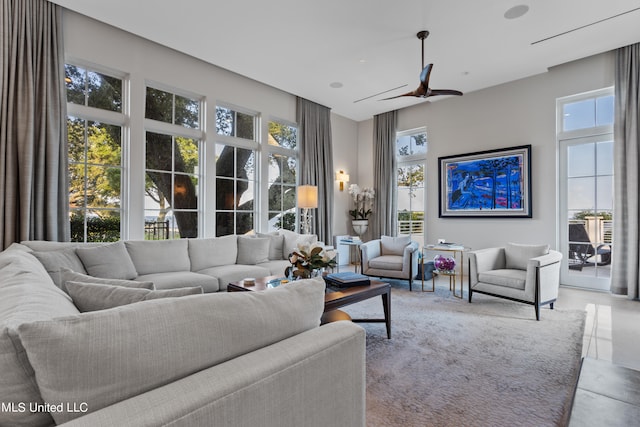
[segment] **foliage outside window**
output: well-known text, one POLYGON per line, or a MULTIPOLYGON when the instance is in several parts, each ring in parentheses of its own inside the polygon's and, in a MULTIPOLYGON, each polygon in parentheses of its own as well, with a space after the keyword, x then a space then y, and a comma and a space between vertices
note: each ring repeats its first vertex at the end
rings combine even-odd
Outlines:
POLYGON ((268 145, 267 150, 269 150, 268 159, 268 222, 269 232, 280 229, 295 230, 296 210, 297 160, 295 156, 295 149, 297 145, 297 127, 273 121, 269 121, 268 145), (288 151, 277 150, 282 147, 288 151))
POLYGON ((199 185, 200 143, 199 139, 186 137, 182 128, 196 129, 200 128, 200 101, 194 99, 150 87, 146 91, 145 118, 174 125, 174 127, 163 127, 163 132, 147 131, 145 149, 145 239, 171 239, 193 237, 198 237, 199 213, 199 185))
POLYGON ((217 134, 251 140, 255 140, 256 116, 251 114, 235 111, 230 108, 220 106, 216 106, 216 128, 217 134))
MULTIPOLYGON (((71 240, 77 242, 118 241, 121 236, 122 163, 122 127, 115 123, 107 123, 115 118, 111 112, 121 113, 123 109, 122 100, 122 79, 110 76, 69 64, 65 64, 65 79, 68 103, 74 105, 75 114, 67 117, 69 172, 69 193, 71 240), (104 120, 90 120, 88 116, 104 116, 104 120), (91 111, 85 107, 92 107, 91 111)), ((120 116, 120 122, 124 122, 124 117, 120 116)))

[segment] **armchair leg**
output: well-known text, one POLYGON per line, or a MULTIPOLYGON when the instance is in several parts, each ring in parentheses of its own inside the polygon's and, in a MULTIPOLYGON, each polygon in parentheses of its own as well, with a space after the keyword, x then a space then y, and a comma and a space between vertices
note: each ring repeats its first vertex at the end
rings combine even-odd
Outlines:
POLYGON ((468 302, 471 303, 472 301, 472 291, 471 286, 469 286, 468 295, 468 302))
POLYGON ((553 310, 554 308, 554 302, 551 302, 550 305, 550 309, 553 310))
POLYGON ((412 278, 409 279, 409 283, 410 293, 412 290, 412 278))
POLYGON ((535 308, 536 320, 539 321, 540 319, 540 306, 537 302, 534 306, 535 308))

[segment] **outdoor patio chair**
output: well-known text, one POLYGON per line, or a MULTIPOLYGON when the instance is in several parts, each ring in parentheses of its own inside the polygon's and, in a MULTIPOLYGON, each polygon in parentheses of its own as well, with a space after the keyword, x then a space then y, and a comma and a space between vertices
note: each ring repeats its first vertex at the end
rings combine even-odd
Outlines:
POLYGON ((596 245, 591 242, 589 235, 584 224, 578 223, 569 224, 569 268, 575 270, 582 270, 582 267, 598 265, 608 265, 611 261, 611 249, 610 245, 602 244, 596 245))

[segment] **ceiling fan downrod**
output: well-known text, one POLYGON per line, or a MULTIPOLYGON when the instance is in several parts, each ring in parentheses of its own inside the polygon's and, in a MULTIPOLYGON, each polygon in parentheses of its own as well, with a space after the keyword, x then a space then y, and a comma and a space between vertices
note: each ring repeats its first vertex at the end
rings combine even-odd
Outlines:
POLYGON ((429 31, 425 30, 424 30, 417 32, 417 38, 421 40, 422 42, 422 68, 423 70, 425 66, 424 55, 424 41, 429 35, 429 31))

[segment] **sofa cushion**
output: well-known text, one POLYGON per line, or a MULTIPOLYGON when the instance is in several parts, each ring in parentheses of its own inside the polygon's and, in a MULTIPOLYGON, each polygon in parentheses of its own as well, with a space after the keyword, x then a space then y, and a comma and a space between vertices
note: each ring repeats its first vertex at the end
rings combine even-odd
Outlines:
POLYGON ((283 258, 284 244, 284 235, 282 235, 277 232, 271 233, 258 233, 255 235, 259 238, 266 238, 270 239, 268 260, 281 260, 285 258, 283 258))
POLYGON ((241 280, 248 277, 256 278, 269 276, 271 273, 269 269, 256 265, 246 265, 233 264, 229 265, 214 267, 199 271, 199 273, 216 278, 220 291, 225 291, 229 283, 241 280))
POLYGON ((205 293, 216 292, 219 290, 219 283, 217 278, 205 274, 201 274, 197 272, 185 271, 180 271, 178 272, 153 273, 140 276, 135 280, 153 282, 155 289, 169 289, 183 287, 190 287, 197 286, 202 287, 205 293))
POLYGON ((523 290, 525 289, 526 275, 526 271, 518 269, 500 269, 498 270, 492 270, 483 272, 478 274, 478 280, 483 283, 523 290))
POLYGON ((384 255, 371 259, 368 263, 370 268, 385 270, 391 270, 402 271, 403 267, 403 257, 398 255, 384 255))
POLYGON ((411 236, 401 236, 395 237, 385 236, 381 236, 381 255, 398 255, 402 256, 404 252, 405 247, 411 243, 411 236))
MULTIPOLYGON (((18 329, 20 339, 34 368, 40 391, 47 402, 54 404, 62 402, 76 403, 85 402, 91 412, 171 382, 319 326, 324 306, 325 285, 321 279, 302 281, 264 292, 244 292, 198 295, 172 299, 161 299, 50 320, 22 324, 18 329)), ((64 411, 51 413, 57 424, 79 417, 84 414, 64 411)))
POLYGON ((288 259, 290 254, 296 250, 299 243, 309 245, 317 242, 317 236, 312 234, 301 234, 288 230, 282 229, 277 231, 284 236, 283 249, 283 259, 288 259))
POLYGON ((86 312, 107 309, 146 300, 165 298, 178 297, 203 293, 202 287, 188 287, 164 290, 154 290, 95 284, 70 281, 66 282, 67 292, 71 297, 75 306, 82 312, 86 312))
POLYGON ((515 269, 526 270, 527 268, 528 261, 532 258, 548 254, 549 252, 549 245, 528 245, 522 244, 508 243, 505 247, 506 269, 515 269))
POLYGON ((61 289, 66 292, 66 283, 70 281, 74 281, 93 284, 97 284, 135 288, 140 288, 154 290, 154 283, 150 281, 142 281, 118 279, 98 278, 73 271, 63 267, 61 270, 61 289))
POLYGON ((185 238, 178 240, 148 241, 126 241, 125 244, 131 258, 139 275, 144 275, 154 273, 189 271, 191 270, 191 265, 189 257, 188 242, 185 238))
MULTIPOLYGON (((17 335, 16 329, 22 323, 79 313, 68 295, 53 284, 52 280, 40 262, 32 254, 22 251, 6 250, 0 254, 0 291, 2 296, 0 300, 0 401, 4 404, 13 404, 17 408, 20 403, 43 404, 31 366, 17 335)), ((49 413, 25 411, 24 413, 0 410, 0 426, 49 426, 54 423, 49 413)))
POLYGON ((119 241, 108 245, 87 248, 81 247, 76 248, 76 253, 81 260, 86 270, 91 276, 104 278, 121 279, 129 280, 135 278, 138 274, 123 242, 119 241))
POLYGON ((237 235, 229 235, 215 238, 195 239, 188 239, 188 248, 192 271, 198 271, 207 268, 231 264, 235 264, 237 257, 237 235))
POLYGON ((61 269, 64 268, 82 273, 86 273, 84 266, 77 254, 75 248, 64 248, 64 249, 52 251, 33 251, 32 253, 42 264, 45 268, 55 284, 59 287, 62 287, 61 276, 61 269))
POLYGON ((238 251, 236 264, 250 265, 254 265, 266 262, 269 260, 269 251, 270 239, 245 236, 238 236, 237 243, 238 251))
POLYGON ((269 271, 269 275, 273 275, 284 276, 286 268, 292 266, 288 260, 271 260, 265 263, 258 264, 257 267, 265 268, 269 271))

